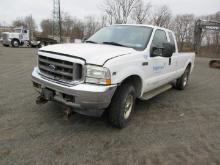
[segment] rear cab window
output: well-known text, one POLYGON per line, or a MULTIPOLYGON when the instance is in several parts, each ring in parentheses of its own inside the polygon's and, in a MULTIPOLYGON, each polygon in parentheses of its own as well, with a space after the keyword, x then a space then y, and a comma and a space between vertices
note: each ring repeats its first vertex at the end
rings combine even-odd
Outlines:
POLYGON ((163 30, 158 30, 160 29, 156 30, 156 32, 155 32, 151 47, 161 47, 162 48, 163 47, 163 43, 164 43, 168 42, 167 35, 166 37, 166 32, 163 30))
POLYGON ((169 35, 170 42, 173 46, 174 52, 176 52, 175 40, 172 32, 168 32, 168 37, 169 35))

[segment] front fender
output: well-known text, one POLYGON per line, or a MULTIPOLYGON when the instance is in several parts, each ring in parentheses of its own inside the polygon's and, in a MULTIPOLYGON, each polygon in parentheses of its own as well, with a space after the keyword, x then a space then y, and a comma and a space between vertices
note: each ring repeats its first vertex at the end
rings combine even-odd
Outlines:
POLYGON ((106 67, 110 69, 112 77, 112 84, 119 84, 125 80, 127 78, 134 75, 139 77, 143 83, 144 76, 143 61, 144 60, 141 55, 133 54, 135 55, 132 55, 122 56, 111 60, 106 63, 105 66, 106 67))
POLYGON ((195 56, 191 55, 193 56, 189 59, 188 59, 186 64, 185 65, 185 70, 189 64, 191 64, 190 73, 191 74, 194 68, 194 66, 195 56))

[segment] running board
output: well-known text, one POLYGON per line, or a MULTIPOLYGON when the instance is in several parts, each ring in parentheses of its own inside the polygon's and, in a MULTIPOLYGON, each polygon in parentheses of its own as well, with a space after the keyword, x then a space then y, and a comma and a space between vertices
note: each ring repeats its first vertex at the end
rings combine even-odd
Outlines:
POLYGON ((139 99, 144 100, 148 100, 166 91, 172 88, 172 85, 171 84, 167 84, 151 91, 144 93, 142 97, 139 99))

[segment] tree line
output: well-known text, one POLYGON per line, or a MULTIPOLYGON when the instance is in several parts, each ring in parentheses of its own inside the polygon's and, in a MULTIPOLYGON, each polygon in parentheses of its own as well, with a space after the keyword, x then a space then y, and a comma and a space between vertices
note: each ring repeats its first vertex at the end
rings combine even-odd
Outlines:
MULTIPOLYGON (((72 41, 75 39, 80 39, 87 38, 96 32, 96 31, 105 26, 115 24, 125 24, 130 23, 145 24, 149 24, 167 28, 173 30, 176 34, 177 39, 179 46, 180 51, 192 51, 193 47, 194 33, 194 25, 196 20, 199 19, 213 20, 220 21, 220 11, 209 15, 197 17, 193 14, 189 14, 173 15, 171 10, 168 5, 154 6, 149 2, 142 0, 105 0, 100 6, 100 10, 102 11, 102 15, 99 17, 92 16, 88 16, 83 19, 80 19, 72 16, 65 12, 62 12, 62 35, 65 37, 71 37, 72 41)), ((215 53, 220 53, 219 47, 220 43, 220 34, 216 32, 211 31, 207 31, 202 33, 203 43, 203 47, 210 47, 213 51, 212 47, 215 47, 217 49, 215 53)), ((13 26, 25 26, 34 30, 35 31, 37 30, 37 26, 32 16, 28 16, 24 18, 19 18, 13 21, 13 26)), ((42 35, 47 36, 52 35, 53 31, 53 19, 45 19, 41 21, 40 26, 42 30, 42 35)))

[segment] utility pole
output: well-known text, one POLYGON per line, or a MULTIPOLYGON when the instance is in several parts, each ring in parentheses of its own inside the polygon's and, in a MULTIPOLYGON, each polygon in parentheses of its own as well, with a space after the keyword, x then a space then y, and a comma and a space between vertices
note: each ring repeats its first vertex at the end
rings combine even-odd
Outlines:
POLYGON ((60 28, 59 32, 60 36, 59 35, 60 39, 61 44, 62 42, 62 28, 61 15, 60 1, 60 0, 59 1, 59 30, 60 28))
POLYGON ((59 41, 57 42, 62 42, 62 28, 61 15, 60 0, 53 0, 53 38, 56 39, 54 38, 59 37, 59 41))
POLYGON ((32 41, 33 39, 33 31, 34 33, 33 28, 33 22, 32 13, 30 16, 30 30, 29 28, 30 32, 29 36, 32 41))

